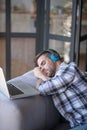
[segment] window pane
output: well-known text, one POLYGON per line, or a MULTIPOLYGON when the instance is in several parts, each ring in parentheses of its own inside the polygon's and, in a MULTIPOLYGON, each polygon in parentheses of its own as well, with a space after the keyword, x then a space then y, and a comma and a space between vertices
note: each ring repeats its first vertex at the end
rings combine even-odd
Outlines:
POLYGON ((55 34, 67 36, 71 36, 71 25, 72 13, 71 15, 72 11, 72 1, 68 0, 60 0, 62 1, 58 0, 51 0, 50 15, 50 33, 55 34))
MULTIPOLYGON (((82 17, 82 25, 81 28, 82 26, 81 31, 81 35, 87 34, 87 1, 84 1, 83 4, 82 17)), ((78 13, 78 15, 79 15, 79 14, 78 13)))
POLYGON ((33 69, 34 65, 35 49, 36 45, 35 47, 35 39, 33 38, 27 39, 29 38, 13 38, 11 42, 11 78, 14 77, 15 77, 24 73, 32 69, 33 69))
POLYGON ((60 55, 64 57, 64 61, 69 62, 70 60, 70 55, 69 57, 70 49, 70 43, 68 42, 64 42, 56 40, 50 40, 49 43, 49 48, 55 49, 55 50, 59 52, 60 55))
POLYGON ((11 3, 11 9, 12 7, 11 14, 11 31, 14 32, 36 32, 35 22, 36 20, 36 12, 35 14, 36 10, 36 3, 35 3, 31 0, 21 0, 23 1, 19 0, 12 0, 11 3))
POLYGON ((6 51, 5 40, 4 38, 0 38, 0 68, 1 66, 4 70, 5 73, 6 71, 6 64, 5 60, 6 56, 6 52, 4 51, 6 51))
POLYGON ((0 0, 0 32, 5 32, 6 25, 5 22, 5 14, 6 16, 5 11, 5 0, 0 0))
POLYGON ((87 61, 86 57, 87 59, 86 55, 87 49, 86 51, 87 47, 87 42, 86 41, 82 41, 84 42, 81 42, 80 46, 80 50, 79 61, 79 66, 84 72, 86 65, 85 67, 86 64, 86 59, 87 61))

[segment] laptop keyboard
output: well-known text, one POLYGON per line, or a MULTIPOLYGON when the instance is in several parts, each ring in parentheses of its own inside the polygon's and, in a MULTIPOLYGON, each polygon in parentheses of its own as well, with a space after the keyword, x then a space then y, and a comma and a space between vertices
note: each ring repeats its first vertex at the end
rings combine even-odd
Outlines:
POLYGON ((17 95, 22 94, 24 93, 13 85, 11 84, 7 84, 7 85, 10 95, 17 95))

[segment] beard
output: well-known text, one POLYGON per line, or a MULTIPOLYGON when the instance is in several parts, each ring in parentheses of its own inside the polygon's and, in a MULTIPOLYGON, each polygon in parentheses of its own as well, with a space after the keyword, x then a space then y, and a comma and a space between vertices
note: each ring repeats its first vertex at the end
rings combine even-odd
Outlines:
POLYGON ((55 73, 53 70, 50 70, 48 74, 48 77, 51 77, 49 78, 54 77, 55 73))

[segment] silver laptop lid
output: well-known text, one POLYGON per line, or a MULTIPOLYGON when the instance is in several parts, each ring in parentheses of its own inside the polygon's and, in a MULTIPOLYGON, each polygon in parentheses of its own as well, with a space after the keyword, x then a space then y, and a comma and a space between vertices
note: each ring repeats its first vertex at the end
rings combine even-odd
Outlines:
POLYGON ((10 97, 9 93, 6 82, 3 71, 3 70, 0 66, 0 91, 4 94, 9 98, 10 97))

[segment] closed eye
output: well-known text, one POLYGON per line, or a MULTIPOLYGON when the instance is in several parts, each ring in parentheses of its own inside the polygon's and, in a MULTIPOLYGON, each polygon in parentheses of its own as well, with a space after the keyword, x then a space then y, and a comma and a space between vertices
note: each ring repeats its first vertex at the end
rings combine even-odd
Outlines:
POLYGON ((43 61, 41 62, 41 66, 45 65, 46 63, 47 62, 43 61))

